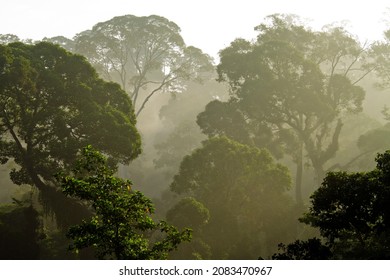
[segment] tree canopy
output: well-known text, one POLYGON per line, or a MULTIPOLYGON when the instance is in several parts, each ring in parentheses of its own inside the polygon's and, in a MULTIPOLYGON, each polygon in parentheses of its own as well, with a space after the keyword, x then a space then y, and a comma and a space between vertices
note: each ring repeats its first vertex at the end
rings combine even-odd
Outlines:
MULTIPOLYGON (((62 168, 68 168, 73 161, 78 150, 88 144, 93 144, 101 151, 110 156, 114 161, 126 163, 135 158, 141 152, 139 135, 135 126, 136 121, 131 102, 126 93, 120 89, 119 85, 103 81, 87 61, 81 56, 72 54, 61 48, 45 42, 34 45, 28 45, 21 43, 14 43, 0 46, 0 157, 2 165, 11 159, 18 165, 19 169, 13 168, 10 174, 12 181, 16 184, 29 184, 38 188, 46 205, 66 220, 68 215, 63 212, 62 195, 55 191, 53 174, 62 168)), ((73 205, 73 210, 77 212, 77 207, 73 205)))
POLYGON ((106 158, 90 146, 83 149, 81 155, 70 175, 60 174, 57 177, 63 189, 64 193, 70 196, 74 196, 91 204, 95 214, 90 221, 83 221, 81 225, 72 226, 69 230, 68 235, 73 241, 72 248, 77 250, 89 247, 95 248, 99 258, 133 259, 166 259, 168 252, 173 250, 183 241, 189 241, 191 237, 191 231, 186 229, 181 232, 164 222, 155 223, 151 217, 154 211, 152 201, 139 192, 132 190, 132 184, 130 180, 124 180, 114 176, 115 171, 108 166, 106 158), (158 236, 153 244, 151 233, 158 231, 164 234, 160 241, 158 236))
POLYGON ((389 235, 390 231, 390 208, 388 203, 390 196, 390 151, 380 154, 376 157, 377 167, 369 172, 357 172, 353 173, 341 172, 330 172, 324 179, 320 188, 315 191, 311 197, 311 205, 308 212, 299 220, 313 227, 319 229, 322 242, 317 238, 304 241, 299 240, 292 244, 279 246, 282 252, 273 256, 277 259, 324 259, 328 258, 341 259, 388 259, 390 255, 389 235))
MULTIPOLYGON (((185 157, 181 163, 179 173, 175 176, 171 185, 172 191, 187 197, 191 197, 200 203, 209 211, 210 217, 207 224, 203 225, 200 237, 211 249, 212 258, 220 259, 231 258, 257 258, 259 248, 265 251, 267 250, 259 240, 261 235, 271 243, 283 235, 289 235, 291 224, 283 220, 291 214, 291 202, 286 194, 290 184, 290 175, 285 167, 275 163, 267 151, 243 145, 224 137, 217 137, 204 141, 202 147, 197 149, 190 155, 185 157), (276 228, 272 227, 277 224, 276 228)), ((198 215, 188 215, 188 224, 200 224, 198 215)))
POLYGON ((184 86, 183 82, 189 80, 201 80, 202 73, 212 71, 211 58, 207 55, 203 54, 201 50, 192 46, 186 46, 180 34, 180 28, 174 23, 163 17, 157 16, 139 17, 131 15, 126 15, 113 18, 108 21, 96 24, 92 29, 81 32, 75 38, 75 51, 85 56, 105 79, 118 82, 125 91, 129 93, 138 116, 152 96, 161 91, 166 91, 172 93, 182 91, 184 86))
MULTIPOLYGON (((336 154, 338 147, 338 140, 343 123, 342 118, 343 114, 361 111, 365 91, 355 84, 372 70, 361 67, 365 57, 365 48, 342 28, 332 28, 316 33, 290 16, 273 15, 268 18, 269 22, 255 27, 259 34, 255 42, 238 39, 232 42, 230 46, 220 52, 221 60, 217 68, 220 81, 229 83, 231 99, 216 112, 217 103, 208 106, 205 111, 198 116, 198 123, 204 132, 210 135, 217 134, 230 135, 234 126, 245 127, 249 129, 239 128, 244 132, 233 139, 247 141, 248 136, 259 147, 267 147, 272 142, 284 143, 281 147, 292 156, 298 166, 297 173, 301 172, 304 149, 316 173, 317 180, 319 183, 325 174, 324 164, 336 154), (218 118, 227 124, 221 129, 222 123, 215 125, 218 118), (257 135, 263 135, 262 141, 255 141, 257 135)), ((299 188, 301 184, 298 180, 295 187, 299 188)), ((297 201, 301 200, 298 190, 297 201)), ((297 174, 296 178, 300 178, 302 174, 297 174)))

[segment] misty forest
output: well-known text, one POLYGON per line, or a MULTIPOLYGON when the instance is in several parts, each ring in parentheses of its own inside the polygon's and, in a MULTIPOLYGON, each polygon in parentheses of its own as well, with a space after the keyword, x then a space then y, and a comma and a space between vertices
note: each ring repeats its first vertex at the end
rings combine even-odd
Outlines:
POLYGON ((362 42, 342 25, 330 24, 317 31, 297 15, 275 14, 267 17, 254 27, 257 35, 250 40, 237 38, 219 52, 217 60, 195 46, 186 45, 179 26, 166 18, 155 15, 141 17, 130 15, 118 16, 80 32, 72 39, 60 36, 39 40, 21 39, 15 34, 0 34, 0 259, 271 259, 390 259, 390 110, 390 30, 383 30, 382 41, 362 42))

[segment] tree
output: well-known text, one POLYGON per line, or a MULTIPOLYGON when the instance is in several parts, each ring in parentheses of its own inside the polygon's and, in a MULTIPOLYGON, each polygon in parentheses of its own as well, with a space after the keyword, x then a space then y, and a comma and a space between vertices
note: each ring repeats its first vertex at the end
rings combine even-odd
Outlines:
POLYGON ((154 211, 152 202, 141 193, 133 190, 131 181, 115 177, 114 170, 109 167, 105 157, 88 145, 83 151, 73 170, 71 175, 66 176, 61 174, 57 176, 66 195, 73 196, 85 201, 94 209, 94 215, 90 221, 84 220, 82 224, 71 227, 68 232, 68 237, 74 240, 72 247, 77 250, 91 246, 96 248, 98 258, 135 259, 165 259, 168 252, 174 250, 183 241, 190 241, 192 232, 187 228, 181 232, 164 222, 155 223, 151 217, 154 211), (151 242, 151 232, 160 231, 165 235, 159 241, 151 242))
POLYGON ((273 260, 324 260, 332 258, 332 253, 329 247, 322 244, 321 240, 317 238, 312 238, 305 241, 297 240, 293 243, 287 245, 287 246, 283 244, 279 244, 279 251, 283 252, 275 253, 272 257, 273 260))
POLYGON ((15 168, 9 173, 14 184, 29 184, 38 188, 45 208, 54 212, 60 225, 68 226, 74 218, 85 212, 85 207, 64 198, 57 190, 53 174, 63 168, 69 168, 80 148, 88 144, 93 144, 101 151, 110 156, 113 161, 127 163, 140 153, 140 137, 135 127, 136 122, 131 103, 126 93, 121 90, 119 85, 101 80, 88 62, 81 56, 72 54, 59 47, 45 42, 34 45, 26 45, 19 42, 0 47, 0 157, 2 165, 11 159, 21 168, 15 168))
POLYGON ((0 34, 0 44, 6 45, 6 44, 15 42, 19 42, 20 40, 21 39, 17 36, 13 34, 0 34))
POLYGON ((361 153, 361 154, 356 157, 356 159, 362 158, 365 165, 369 164, 370 168, 371 168, 376 164, 368 159, 372 157, 379 152, 383 152, 389 148, 389 144, 388 141, 390 137, 390 123, 385 124, 385 125, 369 130, 358 138, 357 145, 361 153))
POLYGON ((46 37, 42 39, 42 41, 47 42, 49 42, 53 44, 58 45, 70 52, 75 52, 75 42, 71 39, 67 38, 63 36, 54 36, 56 37, 52 37, 48 38, 46 37))
POLYGON ((82 32, 75 37, 75 48, 76 52, 86 56, 105 79, 119 82, 123 89, 130 94, 137 116, 141 113, 149 99, 159 92, 163 91, 172 92, 181 92, 184 86, 183 81, 201 79, 202 72, 212 71, 211 58, 201 52, 201 50, 191 46, 186 46, 180 34, 180 28, 174 23, 165 18, 153 15, 146 17, 138 17, 131 15, 116 17, 108 21, 96 24, 92 29, 82 32))
MULTIPOLYGON (((390 227, 390 208, 388 202, 390 195, 390 150, 376 157, 377 166, 373 171, 352 173, 340 172, 331 172, 325 177, 321 186, 311 197, 311 205, 308 212, 300 220, 305 223, 319 229, 321 235, 325 245, 317 240, 305 242, 299 241, 287 246, 283 245, 284 254, 274 256, 279 258, 302 258, 306 256, 319 256, 318 249, 331 252, 332 258, 341 259, 388 259, 390 255, 390 245, 389 241, 390 227)), ((324 259, 326 255, 320 254, 324 259)))
POLYGON ((167 178, 171 179, 177 172, 179 167, 180 163, 184 156, 190 154, 193 150, 199 146, 201 142, 205 137, 200 132, 198 127, 191 122, 184 121, 179 124, 167 138, 166 140, 155 145, 157 157, 154 161, 153 160, 155 168, 162 168, 167 178))
MULTIPOLYGON (((320 32, 314 32, 289 16, 273 15, 267 18, 270 22, 255 27, 259 34, 256 42, 252 43, 242 39, 235 40, 231 45, 220 52, 221 61, 217 68, 220 81, 228 83, 231 91, 231 103, 235 103, 232 114, 242 114, 241 121, 252 127, 256 124, 271 139, 275 137, 290 146, 285 147, 290 153, 297 164, 296 185, 296 201, 301 202, 301 185, 303 158, 305 150, 315 171, 318 184, 325 175, 324 165, 335 155, 338 149, 338 139, 343 125, 342 118, 343 114, 359 112, 364 96, 364 90, 355 84, 373 69, 365 69, 358 64, 363 61, 366 49, 342 28, 333 28, 320 32)), ((248 135, 260 134, 252 132, 248 135)))
POLYGON ((378 84, 379 85, 384 88, 388 88, 390 85, 390 30, 384 32, 384 41, 375 42, 372 47, 371 50, 372 65, 375 67, 375 71, 378 76, 380 80, 378 84))
POLYGON ((319 228, 322 236, 326 237, 329 243, 342 258, 388 258, 390 253, 388 249, 389 219, 389 208, 386 202, 389 197, 388 165, 390 154, 388 153, 377 156, 377 169, 367 173, 356 173, 348 174, 343 172, 333 173, 329 173, 326 177, 320 189, 313 194, 312 199, 312 205, 308 213, 303 220, 312 226, 319 228))
MULTIPOLYGON (((176 193, 187 197, 191 197, 208 209, 210 216, 208 223, 203 226, 200 234, 201 240, 211 248, 211 258, 218 259, 250 259, 257 258, 258 250, 268 251, 280 237, 285 239, 294 234, 288 221, 292 214, 291 208, 292 204, 286 192, 290 184, 290 178, 286 168, 275 163, 267 151, 243 145, 224 137, 216 137, 203 142, 202 147, 195 150, 192 154, 185 157, 181 163, 179 173, 175 176, 171 185, 171 190, 176 193)), ((196 215, 187 215, 188 223, 194 223, 194 218, 198 219, 196 215)))
POLYGON ((176 259, 208 259, 211 257, 210 246, 205 243, 202 239, 202 234, 204 227, 208 224, 210 217, 209 210, 201 203, 192 197, 183 198, 167 212, 166 217, 168 222, 181 229, 188 227, 192 228, 192 239, 190 243, 184 244, 175 252, 171 253, 171 258, 176 259))

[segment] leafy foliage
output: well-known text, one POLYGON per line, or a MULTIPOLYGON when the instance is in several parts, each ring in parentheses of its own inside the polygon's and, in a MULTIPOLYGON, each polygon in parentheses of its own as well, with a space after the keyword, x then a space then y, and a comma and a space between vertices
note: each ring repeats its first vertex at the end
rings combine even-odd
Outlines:
MULTIPOLYGON (((172 191, 185 196, 191 197, 203 205, 209 211, 210 217, 207 224, 202 225, 201 232, 196 232, 203 242, 211 248, 212 258, 220 259, 229 258, 256 258, 258 249, 262 247, 259 236, 265 236, 269 244, 273 244, 278 238, 282 240, 291 225, 288 220, 291 214, 291 202, 285 192, 290 187, 290 178, 286 168, 273 162, 272 158, 267 151, 243 145, 223 137, 209 139, 203 142, 203 146, 184 158, 181 164, 179 173, 175 176, 171 186, 172 191)), ((187 211, 187 225, 199 224, 198 217, 187 211)), ((265 252, 268 248, 262 248, 265 252)), ((175 217, 181 216, 178 213, 175 217)))
POLYGON ((332 28, 316 33, 292 17, 280 15, 273 15, 267 18, 268 22, 255 27, 259 33, 256 42, 250 42, 243 39, 237 39, 220 52, 220 62, 217 68, 220 81, 229 84, 231 97, 229 101, 221 104, 215 101, 207 106, 205 111, 198 116, 198 123, 206 135, 225 135, 239 142, 269 149, 274 155, 280 157, 285 153, 289 153, 298 166, 296 178, 297 202, 302 201, 300 193, 303 159, 305 152, 314 168, 319 185, 325 173, 325 164, 337 153, 339 136, 343 125, 342 118, 344 114, 362 111, 362 102, 364 98, 364 90, 355 84, 369 71, 362 66, 365 56, 365 49, 349 34, 341 28, 332 28))
POLYGON ((90 221, 84 221, 81 225, 71 226, 67 236, 73 240, 72 248, 77 250, 91 246, 96 248, 98 258, 135 259, 163 259, 167 257, 167 253, 175 249, 183 241, 189 241, 191 237, 191 231, 186 229, 182 232, 164 222, 155 223, 151 217, 154 211, 152 202, 138 191, 132 190, 131 181, 118 178, 114 176, 114 171, 107 166, 106 158, 88 145, 83 151, 81 156, 73 170, 73 174, 69 176, 59 175, 59 179, 65 194, 76 197, 87 202, 94 209, 94 215, 90 221), (156 241, 151 243, 152 235, 156 231, 160 231, 162 236, 155 237, 156 241))
POLYGON ((22 43, 13 43, 0 47, 0 159, 3 164, 12 159, 21 168, 12 170, 10 174, 12 181, 16 184, 32 184, 40 190, 46 208, 56 211, 58 218, 65 209, 77 209, 75 214, 83 211, 77 203, 63 204, 63 196, 54 189, 55 181, 52 175, 62 168, 68 168, 73 161, 78 150, 88 144, 92 144, 108 155, 116 162, 128 163, 140 153, 140 137, 135 126, 135 117, 130 100, 117 84, 105 82, 98 77, 95 71, 83 57, 72 54, 59 47, 46 42, 33 45, 26 45, 22 43), (57 209, 60 204, 63 208, 57 209))
POLYGON ((316 238, 313 238, 306 241, 297 240, 293 243, 287 245, 287 246, 283 244, 279 244, 279 250, 283 252, 272 255, 272 259, 277 260, 320 260, 329 259, 332 255, 330 248, 327 246, 322 244, 320 239, 316 238))
POLYGON ((328 173, 319 189, 315 191, 311 198, 312 205, 301 221, 319 229, 321 235, 325 240, 325 245, 320 244, 319 240, 314 239, 307 241, 297 241, 293 244, 280 246, 284 253, 273 255, 278 259, 309 259, 313 257, 319 258, 354 259, 388 259, 390 255, 390 245, 389 241, 390 227, 390 208, 388 202, 390 198, 390 151, 377 155, 377 168, 369 172, 348 173, 344 172, 334 172, 328 173))
POLYGON ((202 238, 202 234, 205 227, 208 223, 210 219, 210 214, 208 209, 203 204, 192 197, 186 197, 181 199, 178 203, 169 210, 166 215, 167 221, 180 228, 190 227, 193 231, 193 238, 190 243, 184 244, 176 251, 169 255, 171 259, 208 259, 211 257, 211 247, 205 243, 202 238))

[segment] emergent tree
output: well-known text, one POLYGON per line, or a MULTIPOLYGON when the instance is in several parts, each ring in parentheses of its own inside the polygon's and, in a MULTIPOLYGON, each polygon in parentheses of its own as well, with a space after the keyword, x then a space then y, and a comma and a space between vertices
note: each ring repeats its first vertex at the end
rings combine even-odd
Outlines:
POLYGON ((138 17, 131 15, 124 16, 116 17, 108 21, 96 24, 92 29, 82 32, 75 37, 75 48, 76 52, 86 56, 92 64, 105 79, 118 82, 125 91, 129 93, 138 116, 145 107, 146 103, 158 92, 165 91, 173 93, 183 91, 183 81, 192 80, 200 80, 204 72, 212 70, 211 58, 203 53, 200 49, 190 46, 186 46, 180 34, 180 28, 174 23, 165 18, 153 15, 146 17, 138 17))
MULTIPOLYGON (((275 137, 283 142, 297 164, 296 184, 297 202, 301 202, 302 164, 305 150, 315 171, 318 185, 325 174, 324 164, 334 156, 338 149, 338 140, 342 126, 342 117, 344 113, 356 112, 360 111, 365 91, 355 84, 373 69, 364 69, 361 64, 365 54, 365 48, 342 28, 331 28, 317 33, 288 16, 273 15, 269 17, 270 23, 262 24, 255 28, 259 33, 257 41, 253 43, 242 39, 235 40, 231 45, 220 52, 221 61, 217 68, 220 80, 229 83, 231 93, 230 106, 233 111, 231 120, 247 124, 251 129, 247 135, 253 138, 260 133, 250 127, 260 128, 264 135, 269 135, 268 140, 257 142, 262 145, 267 144, 275 137)), ((198 122, 204 131, 210 133, 210 127, 206 126, 207 120, 205 115, 200 115, 198 122)))

